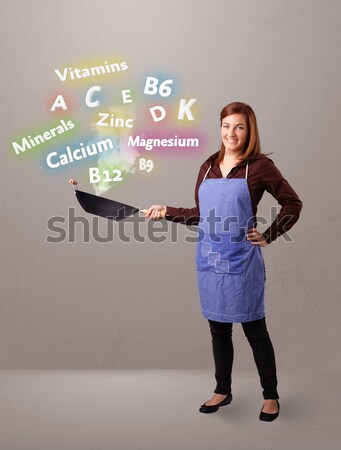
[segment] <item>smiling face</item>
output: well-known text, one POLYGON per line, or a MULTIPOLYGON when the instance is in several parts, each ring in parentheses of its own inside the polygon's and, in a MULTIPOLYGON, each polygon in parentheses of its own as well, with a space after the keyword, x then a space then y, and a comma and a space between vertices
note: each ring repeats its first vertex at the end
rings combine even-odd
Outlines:
POLYGON ((221 135, 222 141, 225 147, 225 154, 228 153, 236 156, 241 155, 247 141, 248 136, 248 132, 246 120, 244 114, 237 113, 229 115, 222 120, 221 131, 221 135))

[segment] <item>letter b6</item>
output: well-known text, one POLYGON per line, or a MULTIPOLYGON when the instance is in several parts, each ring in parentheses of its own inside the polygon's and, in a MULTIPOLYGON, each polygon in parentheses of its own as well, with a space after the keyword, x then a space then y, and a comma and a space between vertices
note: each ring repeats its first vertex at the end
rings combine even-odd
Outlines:
POLYGON ((162 82, 158 88, 159 81, 157 78, 153 77, 147 77, 144 90, 144 94, 149 95, 156 95, 158 92, 161 97, 168 97, 171 93, 171 89, 170 84, 173 84, 173 80, 169 79, 162 82))

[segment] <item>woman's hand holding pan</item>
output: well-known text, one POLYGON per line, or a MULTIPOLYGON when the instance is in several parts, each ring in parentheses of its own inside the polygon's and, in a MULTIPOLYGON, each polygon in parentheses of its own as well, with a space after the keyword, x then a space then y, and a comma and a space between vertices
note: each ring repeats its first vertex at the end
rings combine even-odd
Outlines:
POLYGON ((163 205, 152 205, 150 208, 143 210, 144 216, 147 218, 154 220, 159 220, 164 219, 167 211, 167 207, 163 205))

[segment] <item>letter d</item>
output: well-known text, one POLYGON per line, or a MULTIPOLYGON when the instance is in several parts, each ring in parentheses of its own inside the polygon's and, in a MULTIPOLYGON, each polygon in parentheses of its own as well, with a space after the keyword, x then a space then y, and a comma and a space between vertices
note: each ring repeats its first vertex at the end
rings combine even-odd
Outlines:
POLYGON ((161 106, 156 106, 149 109, 153 118, 154 122, 162 121, 166 116, 166 112, 164 108, 161 106), (159 111, 161 114, 159 117, 155 114, 155 111, 159 111))

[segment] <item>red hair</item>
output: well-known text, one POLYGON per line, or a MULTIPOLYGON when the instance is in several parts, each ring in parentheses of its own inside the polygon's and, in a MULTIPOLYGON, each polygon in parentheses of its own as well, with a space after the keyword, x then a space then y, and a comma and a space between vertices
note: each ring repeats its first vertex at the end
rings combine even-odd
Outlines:
MULTIPOLYGON (((222 110, 220 116, 220 126, 222 126, 223 119, 230 115, 238 113, 243 114, 245 118, 247 126, 248 133, 248 137, 244 148, 241 157, 242 161, 247 160, 253 159, 260 155, 261 151, 260 140, 258 131, 257 120, 254 112, 252 108, 248 105, 244 103, 240 102, 234 102, 225 106, 222 110)), ((223 143, 222 143, 218 157, 216 161, 218 165, 223 161, 225 153, 225 147, 223 143)))

